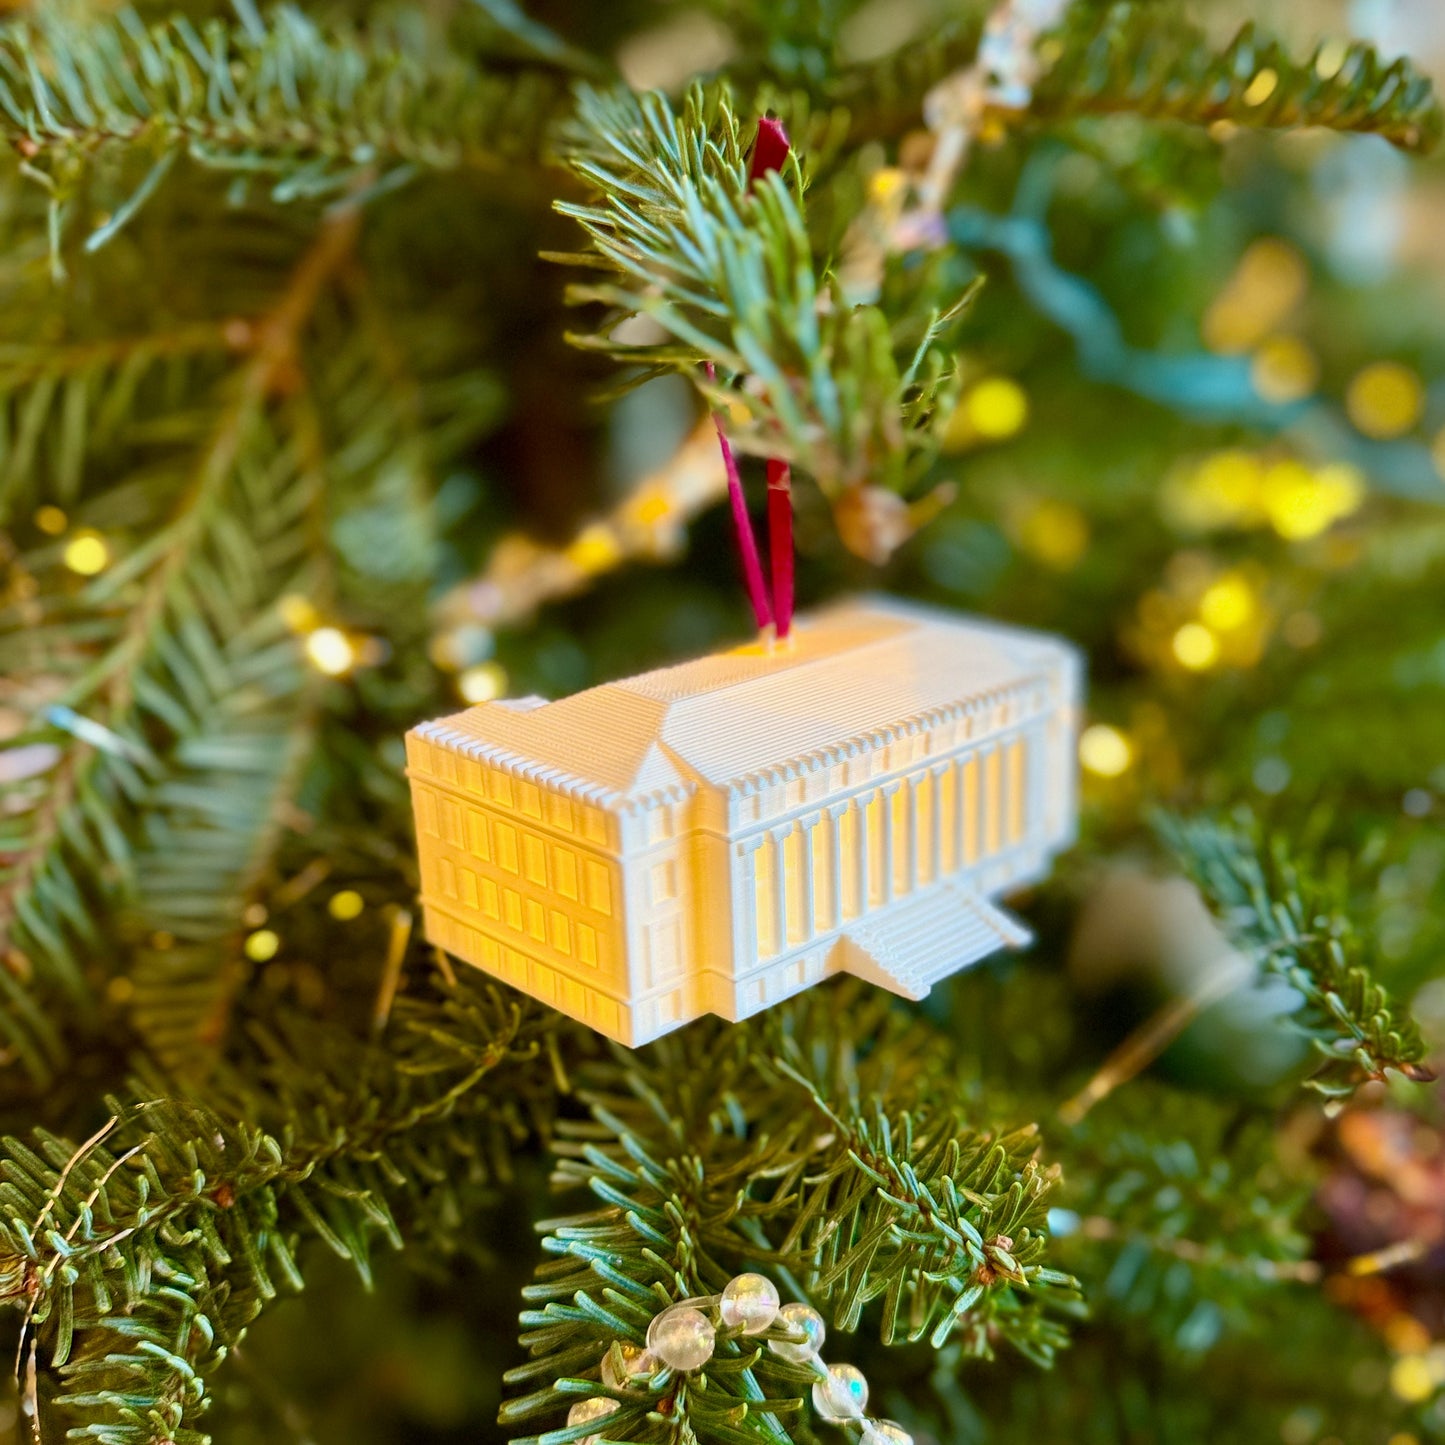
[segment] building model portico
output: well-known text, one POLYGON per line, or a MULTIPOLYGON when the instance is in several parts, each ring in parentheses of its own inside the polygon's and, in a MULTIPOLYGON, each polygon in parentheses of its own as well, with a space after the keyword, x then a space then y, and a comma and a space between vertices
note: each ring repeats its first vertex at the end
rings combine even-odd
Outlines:
POLYGON ((485 704, 414 729, 407 737, 427 936, 439 946, 621 1042, 635 1046, 708 1012, 740 1020, 839 971, 854 974, 915 999, 938 980, 1028 934, 991 900, 1042 876, 1076 829, 1075 746, 1082 673, 1074 650, 1046 636, 882 599, 862 599, 799 619, 787 644, 747 646, 548 702, 534 698, 485 704))

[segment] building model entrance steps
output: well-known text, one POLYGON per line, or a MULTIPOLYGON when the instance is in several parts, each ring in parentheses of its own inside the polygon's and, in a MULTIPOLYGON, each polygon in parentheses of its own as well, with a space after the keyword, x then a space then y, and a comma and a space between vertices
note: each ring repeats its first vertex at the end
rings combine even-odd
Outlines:
POLYGON ((1011 915, 971 890, 946 882, 847 928, 840 943, 841 970, 914 1000, 924 998, 936 982, 1005 948, 1021 948, 1032 941, 1032 933, 1011 915))

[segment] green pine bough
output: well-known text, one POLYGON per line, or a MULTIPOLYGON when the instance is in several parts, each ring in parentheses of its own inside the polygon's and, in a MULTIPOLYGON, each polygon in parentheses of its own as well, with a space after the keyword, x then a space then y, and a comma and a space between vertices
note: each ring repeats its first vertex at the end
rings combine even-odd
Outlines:
MULTIPOLYGON (((977 60, 985 10, 947 0, 923 33, 886 37, 852 0, 713 0, 716 68, 643 91, 626 84, 666 8, 512 4, 65 4, 12 6, 0 34, 0 810, 0 1297, 12 1307, 18 1395, 36 1439, 155 1445, 223 1440, 419 1438, 418 1415, 387 1399, 362 1423, 328 1392, 316 1352, 276 1343, 303 1309, 313 1340, 343 1329, 370 1288, 373 1345, 421 1376, 413 1335, 441 1318, 427 1402, 464 1397, 469 1430, 562 1445, 571 1403, 610 1393, 606 1439, 732 1444, 824 1441, 806 1370, 733 1335, 702 1371, 602 1386, 600 1366, 666 1306, 756 1269, 828 1320, 830 1346, 866 1370, 880 1411, 947 1441, 1299 1438, 1306 1409, 1352 1440, 1439 1427, 1330 1361, 1350 1349, 1385 1379, 1382 1346, 1327 1292, 1330 1182, 1349 1167, 1311 1093, 1339 1107, 1429 1075, 1427 1040, 1404 1005, 1444 945, 1438 855, 1402 818, 1431 807, 1445 539, 1417 473, 1428 440, 1352 439, 1350 455, 1393 500, 1352 520, 1353 573, 1260 535, 1178 539, 1155 516, 1167 465, 1225 445, 1289 446, 1288 408, 1256 406, 1243 362, 1182 352, 1245 222, 1217 155, 1233 131, 1317 128, 1422 152, 1439 136, 1439 109, 1422 74, 1359 43, 1293 53, 1252 26, 1217 46, 1173 3, 1073 4, 1038 42, 1028 103, 990 106, 932 229, 900 246, 891 177, 927 162, 926 94, 977 60), (1100 716, 1166 718, 1191 783, 1145 751, 1141 794, 1178 808, 1255 791, 1245 713, 1278 745, 1281 719, 1313 711, 1294 763, 1329 783, 1308 815, 1285 792, 1260 828, 1190 815, 1161 831, 1234 949, 1289 996, 1260 1026, 1314 1052, 1268 1077, 1196 1078, 1173 1050, 1118 1071, 1173 1003, 1137 979, 1118 1019, 1099 1011, 1065 931, 1093 860, 1151 846, 1139 796, 1093 797, 1070 871, 1038 892, 1035 953, 957 979, 916 1009, 853 986, 819 988, 738 1029, 707 1022, 634 1056, 454 966, 420 941, 401 732, 456 705, 455 667, 502 668, 513 691, 561 692, 728 636, 735 582, 706 561, 597 579, 596 606, 548 610, 504 633, 438 634, 432 604, 524 533, 563 539, 615 504, 610 465, 702 408, 721 413, 740 455, 786 458, 796 473, 803 586, 818 597, 874 579, 843 562, 817 502, 863 488, 960 502, 898 557, 887 585, 1068 632, 1093 653, 1100 716), (1158 676, 1123 647, 1168 556, 1187 547, 1214 565, 1269 570, 1260 613, 1311 617, 1328 640, 1236 675, 1158 676), (1021 377, 1039 424, 996 454, 951 425, 970 386, 992 372, 1021 377), (763 111, 787 126, 794 159, 750 186, 747 152, 763 111), (1077 569, 1037 561, 1039 518, 1067 516, 1090 540, 1077 569), (429 1317, 387 1258, 396 1249, 443 1281, 429 1317), (866 301, 849 288, 860 247, 878 267, 866 301), (669 385, 678 413, 627 421, 669 385)), ((1316 266, 1332 356, 1406 348, 1316 266)), ((1299 173, 1260 157, 1253 196, 1297 193, 1299 173)))

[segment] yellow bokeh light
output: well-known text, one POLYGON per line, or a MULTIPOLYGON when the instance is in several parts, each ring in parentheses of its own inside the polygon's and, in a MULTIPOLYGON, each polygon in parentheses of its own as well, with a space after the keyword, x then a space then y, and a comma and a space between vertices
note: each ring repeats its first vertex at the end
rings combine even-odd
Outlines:
POLYGON ((495 700, 504 694, 507 684, 506 671, 496 662, 485 662, 462 671, 457 680, 458 691, 464 700, 473 705, 495 700))
POLYGON ((275 957, 280 947, 280 937, 271 929, 261 929, 249 934, 244 943, 244 951, 247 958, 254 962, 266 962, 275 957))
POLYGON ((1331 463, 1316 470, 1315 477, 1316 483, 1326 503, 1336 519, 1346 516, 1358 510, 1365 500, 1368 490, 1364 475, 1359 469, 1347 463, 1331 463))
POLYGON ((1386 1342, 1393 1352, 1403 1355, 1415 1354, 1423 1357, 1430 1345, 1431 1337, 1429 1330, 1411 1314, 1397 1314, 1385 1322, 1384 1331, 1386 1342))
POLYGON ((364 901, 360 893, 352 889, 340 890, 332 896, 328 904, 328 911, 333 918, 339 921, 351 921, 360 915, 364 908, 364 901))
POLYGON ((979 382, 971 388, 963 399, 962 410, 973 435, 986 440, 999 441, 1015 435, 1027 421, 1029 407, 1027 395, 1019 384, 1010 378, 992 377, 979 382))
POLYGON ((289 630, 298 634, 309 633, 320 625, 320 617, 313 603, 302 595, 293 593, 282 596, 278 603, 278 610, 282 620, 289 630))
POLYGON ((613 531, 604 523, 595 523, 583 529, 566 549, 565 555, 568 561, 581 572, 592 575, 615 567, 622 557, 621 547, 613 531))
POLYGON ((1278 74, 1274 69, 1267 67, 1258 72, 1244 91, 1243 98, 1246 104, 1253 107, 1263 104, 1274 92, 1278 83, 1278 74))
POLYGON ((1132 743, 1126 735, 1110 725, 1099 723, 1085 729, 1079 740, 1079 756, 1082 766, 1089 772, 1101 777, 1112 778, 1122 775, 1132 764, 1134 755, 1132 743))
POLYGON ((1366 494, 1364 479, 1357 469, 1342 463, 1328 465, 1313 472, 1298 460, 1286 459, 1273 464, 1266 473, 1262 490, 1262 499, 1270 524, 1280 536, 1290 540, 1301 540, 1320 535, 1336 521, 1358 509, 1366 494))
POLYGON ((631 519, 641 525, 651 526, 667 520, 673 509, 671 499, 662 489, 650 488, 639 492, 632 500, 628 509, 631 519))
POLYGON ((83 576, 94 576, 103 571, 110 561, 110 549, 103 537, 94 531, 85 530, 77 533, 65 546, 63 554, 64 563, 72 571, 83 576))
POLYGON ((868 185, 869 201, 877 205, 888 205, 901 198, 907 184, 907 175, 902 169, 895 167, 880 167, 869 179, 868 185))
POLYGON ((1054 500, 1044 500, 1031 507, 1019 525, 1019 542, 1023 550, 1048 566, 1057 570, 1067 570, 1080 560, 1089 542, 1088 521, 1079 509, 1070 504, 1054 500))
POLYGON ((1399 436, 1411 430, 1419 420, 1424 407, 1424 391, 1419 377, 1409 368, 1397 362, 1381 361, 1366 366, 1351 380, 1346 397, 1346 407, 1351 420, 1359 431, 1372 438, 1385 439, 1399 436))
POLYGON ((1299 338, 1288 336, 1276 336, 1263 341, 1255 353, 1251 368, 1251 378, 1255 391, 1263 399, 1278 405, 1304 399, 1314 391, 1319 379, 1319 363, 1312 350, 1299 338))
POLYGON ((1219 658, 1219 643, 1213 632, 1203 624, 1190 622, 1183 625, 1174 633, 1171 644, 1173 654, 1180 664, 1191 671, 1204 671, 1213 666, 1219 658))
POLYGON ((1277 327, 1302 298, 1308 285, 1308 270, 1303 257, 1295 247, 1280 238, 1266 237, 1253 242, 1242 255, 1233 275, 1206 312, 1202 325, 1203 340, 1210 350, 1226 354, 1237 354, 1250 350, 1277 327))
POLYGON ((1390 1371, 1390 1388, 1397 1398, 1408 1403, 1421 1403, 1429 1399, 1435 1392, 1437 1384, 1427 1359, 1422 1354, 1406 1354, 1394 1361, 1390 1371))
POLYGON ((1237 573, 1227 573, 1211 584, 1204 593, 1199 604, 1200 617, 1208 626, 1218 631, 1227 632, 1244 626, 1254 618, 1257 608, 1257 600, 1253 589, 1247 580, 1237 573))
POLYGON ((1265 468, 1258 456, 1241 450, 1225 450, 1206 457, 1193 471, 1172 483, 1166 494, 1166 510, 1179 524, 1187 528, 1201 530, 1252 525, 1263 519, 1261 492, 1265 468))
POLYGON ((305 646, 307 654, 314 666, 325 675, 336 677, 342 676, 354 666, 356 659, 356 649, 346 634, 336 627, 327 626, 315 629, 307 637, 305 646))
POLYGON ((47 535, 57 536, 63 533, 68 525, 68 517, 62 509, 53 505, 42 505, 35 513, 34 520, 37 527, 47 535))

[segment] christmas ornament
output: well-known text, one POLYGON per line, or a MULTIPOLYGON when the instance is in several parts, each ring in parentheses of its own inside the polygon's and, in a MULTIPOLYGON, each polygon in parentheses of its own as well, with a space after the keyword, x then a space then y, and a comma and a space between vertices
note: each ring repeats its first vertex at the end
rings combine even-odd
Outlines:
MULTIPOLYGON (((913 1445, 913 1436, 898 1423, 866 1415, 870 1387, 864 1373, 853 1364, 826 1365, 819 1356, 826 1331, 821 1316, 809 1305, 794 1301, 779 1307, 777 1289, 765 1276, 751 1273, 734 1277, 718 1295, 686 1299, 667 1307, 652 1318, 647 1332, 649 1364, 685 1375, 700 1369, 713 1358, 719 1338, 762 1336, 770 1352, 794 1365, 802 1366, 816 1377, 810 1393, 818 1418, 831 1423, 856 1427, 859 1445, 913 1445), (748 1301, 739 1318, 739 1302, 748 1301)), ((619 1402, 607 1396, 589 1396, 572 1405, 567 1420, 569 1427, 601 1420, 619 1409, 619 1402)), ((619 1350, 639 1354, 637 1345, 615 1341, 604 1357, 600 1373, 605 1387, 623 1388, 609 1364, 619 1350)), ((581 1445, 601 1445, 601 1433, 584 1436, 581 1445)))
POLYGON ((760 642, 553 701, 532 697, 484 704, 416 728, 407 737, 427 936, 439 946, 621 1042, 637 1046, 709 1011, 737 1021, 840 971, 918 999, 939 979, 1029 935, 989 898, 1039 878, 1074 833, 1079 660, 1070 646, 1046 636, 887 600, 867 599, 801 618, 787 643, 760 642))

